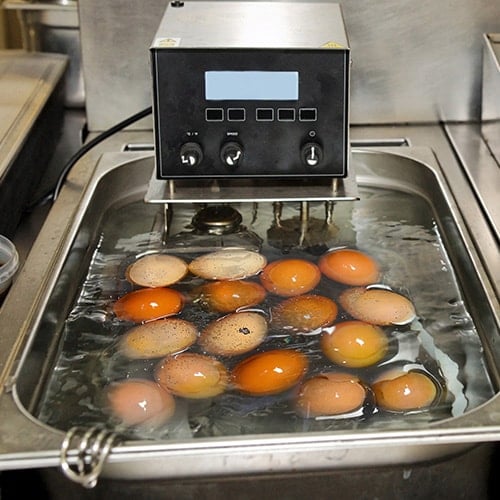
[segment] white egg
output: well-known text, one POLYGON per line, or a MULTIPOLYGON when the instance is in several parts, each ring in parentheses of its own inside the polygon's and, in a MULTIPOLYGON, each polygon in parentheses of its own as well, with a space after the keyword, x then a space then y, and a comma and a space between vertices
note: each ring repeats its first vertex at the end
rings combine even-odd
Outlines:
POLYGON ((188 266, 191 273, 202 278, 212 280, 230 280, 243 279, 247 277, 256 275, 264 268, 267 263, 267 259, 262 255, 256 252, 242 249, 237 250, 229 249, 214 252, 202 255, 194 259, 188 266))
POLYGON ((188 267, 186 262, 180 258, 169 254, 151 254, 142 257, 128 267, 126 273, 127 280, 136 285, 146 287, 166 287, 179 281, 188 273, 188 267))

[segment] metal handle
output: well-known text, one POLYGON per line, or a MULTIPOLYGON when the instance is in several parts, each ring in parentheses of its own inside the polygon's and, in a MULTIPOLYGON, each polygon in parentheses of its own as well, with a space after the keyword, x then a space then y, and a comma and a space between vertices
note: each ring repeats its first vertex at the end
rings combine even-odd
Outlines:
POLYGON ((116 434, 108 430, 98 427, 85 428, 77 427, 73 427, 67 433, 62 443, 60 455, 61 468, 64 474, 71 480, 89 489, 95 487, 99 476, 102 471, 105 462, 117 438, 116 434), (74 464, 70 465, 70 453, 71 445, 74 440, 77 444, 77 451, 74 464))

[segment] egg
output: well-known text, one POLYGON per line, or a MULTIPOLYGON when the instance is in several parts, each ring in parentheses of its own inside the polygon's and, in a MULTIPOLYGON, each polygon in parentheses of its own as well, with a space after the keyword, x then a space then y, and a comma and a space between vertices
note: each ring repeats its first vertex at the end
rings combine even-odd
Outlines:
POLYGON ((322 273, 329 278, 337 282, 353 286, 362 286, 376 283, 380 277, 380 271, 378 263, 370 256, 358 250, 344 248, 333 250, 321 256, 318 262, 318 265, 322 273))
POLYGON ((422 372, 416 371, 409 371, 407 372, 394 373, 388 378, 382 378, 372 384, 372 388, 375 396, 377 406, 383 409, 391 411, 401 412, 426 409, 436 401, 438 396, 438 389, 436 384, 429 376, 422 372))
POLYGON ((140 258, 132 264, 127 267, 126 274, 127 280, 136 285, 144 287, 163 287, 171 285, 181 280, 188 273, 188 266, 186 262, 180 258, 172 255, 164 254, 150 254, 140 258))
POLYGON ((307 294, 289 298, 281 302, 271 309, 271 323, 274 328, 302 332, 310 332, 319 328, 331 325, 336 318, 338 310, 336 303, 331 299, 327 297, 318 295, 307 294))
POLYGON ((282 296, 289 297, 307 293, 313 289, 319 284, 321 277, 321 273, 317 265, 307 260, 296 258, 278 260, 270 263, 265 267, 260 276, 261 282, 265 289, 272 293, 282 296))
POLYGON ((303 382, 299 388, 295 403, 296 410, 299 415, 306 418, 313 417, 335 415, 340 415, 353 412, 361 408, 365 401, 367 394, 365 386, 357 376, 346 373, 338 373, 329 372, 319 374, 303 382))
POLYGON ((235 312, 211 322, 202 332, 199 339, 199 345, 207 352, 211 354, 226 356, 232 356, 242 354, 248 352, 261 344, 266 336, 268 328, 267 320, 260 313, 254 312, 235 312))
POLYGON ((370 323, 378 325, 402 325, 410 323, 417 316, 413 305, 410 300, 399 294, 389 290, 377 288, 371 288, 355 287, 343 291, 338 298, 341 305, 353 318, 370 323))
POLYGON ((127 426, 149 425, 153 426, 157 426, 161 425, 170 419, 174 414, 176 405, 174 397, 153 381, 138 379, 131 379, 112 383, 106 390, 107 401, 113 415, 119 419, 127 426))
POLYGON ((176 355, 168 356, 161 361, 156 368, 155 373, 155 380, 164 388, 175 395, 191 399, 198 399, 214 397, 225 391, 229 380, 229 375, 224 365, 216 359, 202 354, 185 352, 176 355))
POLYGON ((166 318, 145 323, 135 327, 128 331, 122 338, 120 342, 120 350, 126 357, 133 359, 145 359, 162 357, 183 351, 190 347, 197 340, 198 334, 198 329, 193 323, 179 318, 166 318))
POLYGON ((242 392, 250 395, 259 396, 278 394, 291 388, 297 384, 304 376, 308 368, 308 361, 306 356, 302 353, 296 350, 278 349, 255 354, 243 360, 234 367, 231 374, 232 381, 235 387, 242 392))
POLYGON ((143 288, 129 293, 117 300, 113 306, 113 310, 117 318, 134 322, 139 323, 158 319, 176 314, 180 312, 183 306, 183 297, 181 293, 175 290, 168 288, 143 288))
POLYGON ((227 249, 201 255, 189 263, 188 268, 191 273, 199 277, 209 280, 235 280, 257 275, 265 267, 267 260, 264 256, 254 251, 239 249, 227 249))
POLYGON ((360 321, 345 321, 337 324, 323 333, 320 340, 320 346, 323 353, 328 359, 341 366, 356 368, 372 366, 382 360, 387 353, 389 341, 387 335, 380 327, 360 321))
POLYGON ((266 296, 266 290, 258 283, 252 281, 238 280, 225 280, 206 283, 195 291, 196 300, 206 307, 212 310, 223 313, 227 313, 236 311, 242 308, 254 306, 262 302, 266 296))

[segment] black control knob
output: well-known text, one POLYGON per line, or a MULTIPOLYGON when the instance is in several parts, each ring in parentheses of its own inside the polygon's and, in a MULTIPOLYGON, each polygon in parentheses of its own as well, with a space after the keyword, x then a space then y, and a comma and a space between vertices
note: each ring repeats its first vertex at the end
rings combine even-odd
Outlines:
POLYGON ((201 146, 197 143, 193 142, 189 142, 182 145, 180 151, 180 158, 182 166, 190 167, 194 167, 200 164, 203 158, 203 152, 201 146))
POLYGON ((313 168, 317 166, 322 162, 323 158, 323 151, 321 146, 318 143, 310 142, 305 144, 302 148, 301 153, 302 160, 304 164, 308 167, 312 167, 313 168))
POLYGON ((222 145, 220 155, 222 162, 227 166, 233 169, 237 167, 243 159, 243 147, 239 143, 232 141, 233 142, 228 142, 222 145))

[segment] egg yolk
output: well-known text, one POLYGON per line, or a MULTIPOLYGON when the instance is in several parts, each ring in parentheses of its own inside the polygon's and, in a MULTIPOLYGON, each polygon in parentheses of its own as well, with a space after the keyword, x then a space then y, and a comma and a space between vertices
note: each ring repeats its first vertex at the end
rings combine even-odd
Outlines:
POLYGON ((429 407, 436 399, 438 393, 436 385, 427 375, 416 371, 412 371, 393 378, 379 381, 372 384, 372 388, 376 399, 377 405, 382 408, 393 411, 408 411, 422 409, 429 407))
POLYGON ((299 389, 296 401, 296 409, 298 414, 304 417, 312 417, 332 415, 339 415, 352 412, 362 407, 366 397, 366 390, 364 386, 357 377, 346 373, 323 373, 313 377, 302 383, 299 389))
POLYGON ((268 264, 263 270, 260 276, 262 285, 270 292, 278 295, 290 297, 306 293, 310 291, 317 286, 321 278, 321 273, 317 265, 304 259, 282 259, 268 264))
POLYGON ((276 394, 289 389, 298 383, 307 371, 308 363, 306 356, 298 351, 290 350, 273 350, 256 354, 240 362, 232 371, 232 380, 235 386, 241 391, 248 394, 258 396, 276 394))
POLYGON ((388 348, 388 338, 382 329, 373 325, 359 321, 345 321, 334 326, 331 331, 324 332, 321 337, 320 344, 322 351, 326 357, 338 365, 355 368, 371 366, 383 359, 387 352, 388 348))
POLYGON ((233 312, 241 308, 254 306, 263 301, 266 295, 266 290, 258 283, 250 281, 237 280, 231 281, 220 281, 208 283, 204 285, 197 291, 198 295, 198 300, 209 308, 218 312, 226 313, 233 312))
POLYGON ((137 323, 149 321, 177 314, 181 311, 183 304, 183 297, 181 293, 175 290, 168 288, 144 288, 129 293, 119 299, 114 305, 113 310, 116 316, 120 319, 136 322, 137 323))
POLYGON ((221 393, 226 389, 229 378, 228 372, 223 364, 214 358, 200 354, 194 353, 182 353, 177 355, 167 357, 158 364, 155 373, 155 378, 158 383, 167 390, 178 396, 193 399, 199 399, 213 397, 221 393))
POLYGON ((355 286, 362 286, 375 283, 379 280, 380 272, 378 263, 370 256, 360 251, 351 249, 339 249, 327 253, 319 258, 318 265, 322 273, 329 278, 340 283, 355 286))
POLYGON ((327 297, 316 295, 300 295, 285 300, 271 309, 271 322, 273 327, 296 331, 309 332, 325 326, 331 325, 337 316, 338 308, 335 302, 327 297))
POLYGON ((157 384, 149 380, 131 379, 126 381, 116 382, 110 385, 107 390, 107 398, 111 409, 114 415, 121 420, 126 426, 133 426, 143 424, 158 425, 164 423, 174 414, 175 408, 175 401, 172 395, 167 392, 157 384))

